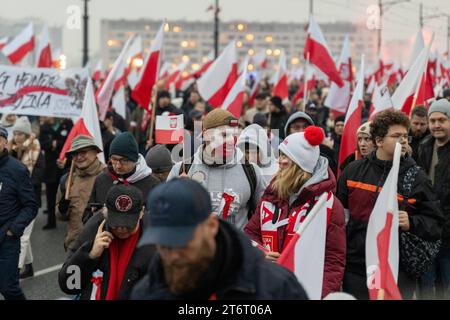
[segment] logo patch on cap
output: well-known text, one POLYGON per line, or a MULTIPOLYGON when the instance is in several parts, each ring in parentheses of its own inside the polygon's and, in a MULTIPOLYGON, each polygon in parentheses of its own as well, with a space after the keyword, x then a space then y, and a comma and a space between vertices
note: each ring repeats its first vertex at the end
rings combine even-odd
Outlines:
POLYGON ((129 210, 132 206, 132 199, 127 195, 122 195, 116 198, 115 205, 116 209, 121 212, 125 212, 129 210))

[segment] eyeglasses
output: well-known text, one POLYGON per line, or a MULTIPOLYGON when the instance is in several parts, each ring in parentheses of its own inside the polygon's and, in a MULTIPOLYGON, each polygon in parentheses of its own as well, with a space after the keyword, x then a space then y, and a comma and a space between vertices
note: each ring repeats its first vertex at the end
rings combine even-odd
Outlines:
POLYGON ((412 139, 412 137, 407 134, 392 134, 394 135, 390 135, 386 136, 397 140, 400 141, 403 139, 407 141, 409 143, 411 143, 412 139))
POLYGON ((110 158, 111 163, 114 164, 120 163, 120 165, 127 165, 131 163, 132 163, 132 161, 125 158, 118 159, 112 158, 110 158))

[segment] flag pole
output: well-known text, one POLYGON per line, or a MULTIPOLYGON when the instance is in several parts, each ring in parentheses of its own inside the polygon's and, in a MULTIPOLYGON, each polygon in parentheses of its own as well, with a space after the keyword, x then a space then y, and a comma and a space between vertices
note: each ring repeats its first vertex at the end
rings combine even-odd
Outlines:
POLYGON ((153 144, 153 133, 155 122, 156 108, 157 96, 157 92, 156 83, 155 83, 152 89, 152 98, 150 104, 148 104, 152 106, 152 113, 150 125, 149 138, 149 146, 150 148, 153 144))
POLYGON ((65 195, 65 200, 69 200, 70 191, 71 189, 72 181, 74 170, 75 162, 73 158, 74 157, 72 157, 70 169, 68 178, 67 183, 65 195))
POLYGON ((308 95, 307 88, 307 82, 309 63, 310 57, 310 53, 308 50, 307 54, 307 58, 306 61, 304 77, 304 89, 303 106, 303 110, 301 111, 305 112, 308 95))

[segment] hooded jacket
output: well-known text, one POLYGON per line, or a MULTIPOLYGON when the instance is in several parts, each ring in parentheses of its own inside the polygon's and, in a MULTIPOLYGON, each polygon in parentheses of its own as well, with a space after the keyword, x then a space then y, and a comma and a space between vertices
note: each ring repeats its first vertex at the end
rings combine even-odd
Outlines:
POLYGON ((144 300, 205 299, 215 296, 219 300, 271 300, 292 299, 307 300, 307 295, 292 272, 274 263, 267 261, 259 250, 252 246, 248 238, 242 233, 224 221, 220 221, 218 234, 216 238, 216 254, 211 264, 200 281, 195 292, 187 293, 181 296, 177 296, 171 293, 166 282, 160 255, 156 254, 152 261, 147 275, 141 279, 133 289, 130 299, 144 300))
MULTIPOLYGON (((129 184, 135 186, 142 192, 144 199, 146 199, 149 192, 160 182, 159 179, 152 175, 152 170, 147 165, 144 157, 140 153, 135 170, 130 176, 125 179, 116 176, 111 167, 96 177, 88 203, 98 203, 103 204, 105 203, 107 194, 110 188, 117 184, 129 184)), ((84 211, 83 218, 84 224, 92 215, 91 209, 88 204, 84 211)))
MULTIPOLYGON (((320 151, 320 155, 328 159, 328 164, 333 172, 336 177, 337 169, 337 163, 335 159, 335 155, 334 150, 323 144, 319 145, 320 151)), ((305 113, 301 111, 297 111, 290 116, 286 124, 284 130, 286 138, 290 133, 289 134, 290 125, 294 122, 299 119, 303 119, 307 121, 309 125, 315 125, 314 121, 312 120, 310 116, 305 113)))
MULTIPOLYGON (((316 198, 321 196, 324 192, 335 192, 336 186, 336 180, 333 174, 329 168, 327 159, 323 157, 319 157, 318 163, 311 178, 302 186, 298 192, 292 195, 289 200, 280 199, 270 184, 265 191, 258 206, 256 211, 244 229, 251 239, 263 245, 262 234, 261 218, 265 213, 262 209, 263 202, 267 202, 273 205, 279 213, 279 217, 276 223, 280 225, 276 230, 274 237, 276 237, 277 247, 276 251, 281 252, 290 240, 292 236, 288 230, 288 225, 279 222, 284 221, 296 213, 303 214, 301 211, 307 203, 311 205, 316 198)), ((345 266, 346 243, 345 234, 344 211, 339 199, 335 197, 331 213, 328 217, 326 237, 325 259, 324 266, 324 275, 322 291, 322 297, 326 296, 330 293, 339 291, 343 277, 345 266)))
MULTIPOLYGON (((365 255, 365 242, 368 222, 379 193, 392 166, 392 161, 383 161, 378 159, 375 151, 364 158, 350 163, 342 173, 339 179, 337 195, 345 209, 348 210, 349 218, 347 226, 347 256, 346 271, 366 276, 365 255)), ((411 157, 401 157, 398 181, 398 193, 399 207, 408 213, 410 225, 410 232, 427 241, 438 241, 441 237, 443 219, 441 210, 435 194, 432 189, 431 184, 424 171, 420 169, 413 182, 409 196, 405 196, 403 189, 404 178, 409 169, 417 164, 411 157)), ((403 269, 400 264, 400 271, 403 269)))
MULTIPOLYGON (((228 216, 226 220, 241 230, 243 229, 248 220, 247 216, 249 208, 249 200, 251 197, 251 187, 247 177, 241 164, 243 157, 243 153, 236 147, 233 161, 220 165, 208 165, 203 160, 203 144, 194 155, 193 161, 188 172, 188 176, 200 183, 210 192, 213 212, 220 213, 225 201, 223 195, 224 192, 233 197, 234 197, 229 207, 228 216)), ((256 185, 254 197, 254 207, 258 203, 266 185, 259 167, 253 165, 256 177, 256 185)), ((175 178, 179 175, 182 162, 178 162, 173 167, 166 181, 175 178)))
POLYGON ((245 152, 245 144, 248 143, 254 147, 258 147, 260 156, 261 162, 258 166, 261 170, 261 172, 267 185, 269 183, 273 176, 278 170, 278 165, 273 148, 264 129, 260 126, 256 124, 252 124, 244 129, 238 139, 236 146, 243 152, 245 152))

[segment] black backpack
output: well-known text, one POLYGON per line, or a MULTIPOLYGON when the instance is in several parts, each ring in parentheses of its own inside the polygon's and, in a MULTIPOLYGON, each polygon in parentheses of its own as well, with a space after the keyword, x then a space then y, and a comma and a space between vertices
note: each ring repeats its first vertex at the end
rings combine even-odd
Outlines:
MULTIPOLYGON (((254 196, 256 189, 257 183, 257 179, 255 170, 252 164, 246 161, 245 163, 242 163, 242 167, 244 171, 250 186, 251 192, 251 193, 249 200, 247 217, 249 221, 254 212, 256 208, 255 204, 254 203, 254 196)), ((188 173, 191 167, 194 158, 193 156, 188 164, 183 161, 180 167, 179 173, 180 175, 183 171, 183 166, 186 173, 188 173)))

